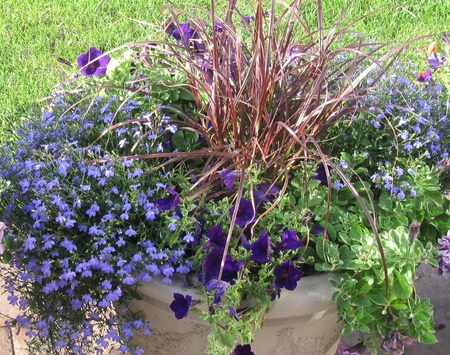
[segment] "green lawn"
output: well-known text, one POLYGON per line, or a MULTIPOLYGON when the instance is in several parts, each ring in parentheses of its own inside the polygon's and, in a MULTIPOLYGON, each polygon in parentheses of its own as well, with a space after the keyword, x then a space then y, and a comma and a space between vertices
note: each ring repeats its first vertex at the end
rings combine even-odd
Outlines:
MULTIPOLYGON (((74 70, 56 60, 58 56, 75 63, 78 55, 92 45, 111 49, 125 43, 140 40, 151 39, 152 29, 146 25, 132 20, 134 19, 160 25, 169 17, 163 5, 164 0, 11 0, 1 0, 0 5, 0 86, 0 139, 5 136, 5 128, 17 119, 18 114, 28 110, 34 100, 47 96, 55 84, 68 76, 74 70)), ((381 41, 393 41, 400 43, 410 38, 430 33, 437 33, 450 30, 450 1, 446 0, 356 0, 345 17, 347 23, 377 9, 396 4, 405 6, 388 9, 363 20, 354 29, 366 34, 366 38, 381 41)), ((327 24, 332 24, 349 0, 324 0, 324 11, 327 24)), ((306 17, 313 21, 316 14, 316 0, 303 0, 303 8, 306 17)), ((248 7, 257 0, 245 1, 237 0, 248 7)), ((227 2, 223 0, 217 0, 219 7, 224 8, 227 2)), ((208 7, 209 0, 201 0, 208 7)), ((182 7, 191 8, 184 1, 182 7)))

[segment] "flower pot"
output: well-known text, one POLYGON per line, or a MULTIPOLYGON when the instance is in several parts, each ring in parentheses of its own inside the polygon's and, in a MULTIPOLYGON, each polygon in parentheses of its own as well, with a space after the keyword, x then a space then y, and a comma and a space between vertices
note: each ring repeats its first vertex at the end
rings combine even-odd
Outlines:
MULTIPOLYGON (((280 299, 278 299, 266 319, 262 330, 255 332, 254 340, 251 344, 252 350, 256 355, 288 355, 292 354, 319 355, 334 355, 341 335, 342 323, 337 323, 335 303, 330 300, 334 290, 329 281, 333 274, 322 274, 317 276, 306 277, 300 280, 297 287, 294 291, 282 290, 280 299)), ((142 310, 148 319, 153 323, 152 330, 153 334, 149 336, 135 335, 135 344, 143 348, 147 354, 156 355, 203 355, 207 345, 207 336, 210 330, 208 324, 198 317, 198 313, 190 312, 187 318, 177 320, 169 307, 173 297, 173 293, 189 294, 195 299, 199 299, 194 290, 183 288, 184 278, 181 276, 173 278, 173 284, 169 286, 156 277, 151 282, 143 284, 138 290, 143 300, 133 301, 131 307, 133 311, 142 310)))

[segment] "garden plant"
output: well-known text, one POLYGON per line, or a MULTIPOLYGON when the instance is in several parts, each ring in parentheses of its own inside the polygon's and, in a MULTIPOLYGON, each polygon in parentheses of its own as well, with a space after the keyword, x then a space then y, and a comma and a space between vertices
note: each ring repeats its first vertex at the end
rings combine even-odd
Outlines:
POLYGON ((207 354, 251 354, 252 336, 281 294, 302 286, 302 278, 325 272, 335 272, 333 297, 344 334, 358 330, 367 334, 366 345, 402 355, 406 338, 435 343, 431 303, 414 293, 415 266, 430 262, 448 276, 448 246, 449 202, 443 191, 449 188, 448 74, 444 66, 445 54, 429 52, 430 71, 421 72, 396 57, 415 40, 396 46, 363 40, 338 18, 334 26, 325 28, 321 0, 317 0, 317 24, 309 24, 302 15, 302 0, 289 5, 271 0, 268 7, 258 0, 253 13, 241 13, 235 1, 229 1, 228 10, 220 13, 212 0, 210 10, 199 7, 190 12, 169 8, 170 16, 152 40, 128 44, 106 53, 93 46, 77 58, 79 72, 56 87, 48 102, 17 129, 0 155, 0 253, 5 264, 2 275, 10 304, 19 306, 23 313, 14 320, 28 335, 30 352, 86 354, 93 349, 101 354, 112 342, 123 352, 144 353, 129 344, 136 330, 151 336, 151 320, 129 310, 130 301, 139 298, 139 285, 160 276, 168 284, 175 273, 186 275, 186 286, 197 289, 198 298, 175 293, 170 307, 178 320, 195 311, 211 325, 207 354), (239 305, 251 298, 253 306, 243 310, 239 305), (206 304, 206 312, 195 308, 199 303, 206 304), (441 256, 438 262, 439 251, 434 245, 439 239, 441 256))

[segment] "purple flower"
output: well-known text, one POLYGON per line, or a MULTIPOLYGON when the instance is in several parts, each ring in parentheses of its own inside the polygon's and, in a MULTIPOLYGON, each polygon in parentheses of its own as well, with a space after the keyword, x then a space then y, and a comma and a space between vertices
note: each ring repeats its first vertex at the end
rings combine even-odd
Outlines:
POLYGON ((442 67, 445 63, 446 59, 444 54, 442 53, 433 52, 431 55, 426 58, 428 61, 430 65, 433 70, 437 70, 437 68, 442 67))
MULTIPOLYGON (((256 221, 256 214, 252 202, 244 198, 241 198, 239 205, 239 206, 236 219, 236 224, 241 227, 245 227, 248 223, 252 223, 256 221)), ((230 217, 232 218, 233 215, 236 207, 232 207, 230 211, 230 217)))
POLYGON ((262 233, 258 240, 257 240, 253 243, 250 245, 251 253, 250 259, 255 262, 260 262, 258 263, 264 264, 270 261, 270 257, 269 254, 271 249, 270 246, 270 240, 269 235, 267 232, 263 232, 265 233, 262 233))
POLYGON ((207 234, 208 240, 204 245, 204 249, 205 248, 213 247, 218 249, 219 250, 223 250, 225 247, 226 242, 226 238, 223 232, 222 233, 222 229, 221 225, 217 225, 207 230, 207 234))
POLYGON ((157 199, 155 202, 156 206, 161 210, 169 210, 173 207, 178 205, 180 203, 180 199, 177 193, 170 187, 166 187, 166 190, 169 192, 169 196, 164 198, 157 199))
POLYGON ((174 293, 174 299, 170 305, 170 308, 175 314, 176 319, 181 319, 185 317, 187 317, 189 310, 193 304, 192 303, 192 298, 190 295, 182 296, 184 295, 178 293, 174 293))
POLYGON ((231 189, 239 176, 240 176, 240 172, 235 170, 233 170, 223 169, 220 173, 220 178, 224 180, 224 184, 227 189, 231 189))
POLYGON ((431 75, 431 71, 430 69, 426 69, 426 71, 422 72, 420 72, 417 78, 418 81, 421 82, 430 82, 432 78, 431 75))
POLYGON ((224 293, 228 287, 228 283, 222 280, 212 279, 205 285, 206 290, 209 291, 216 290, 214 298, 213 304, 220 304, 221 300, 221 297, 224 293))
POLYGON ((299 248, 299 247, 303 245, 302 241, 297 237, 295 230, 289 230, 285 229, 281 235, 281 242, 278 242, 275 248, 276 252, 277 253, 281 251, 288 250, 295 250, 299 248))
MULTIPOLYGON (((203 263, 202 273, 199 277, 199 279, 202 283, 207 284, 210 280, 219 276, 223 255, 223 251, 215 248, 210 251, 208 256, 203 263)), ((230 284, 234 284, 234 280, 238 278, 238 273, 241 269, 242 261, 233 261, 231 254, 226 255, 225 263, 221 279, 226 282, 229 282, 230 284)))
POLYGON ((194 28, 191 28, 189 22, 179 24, 179 28, 172 20, 166 29, 166 33, 171 36, 177 41, 186 46, 193 46, 196 51, 205 51, 205 45, 199 42, 200 37, 194 28))
POLYGON ((109 56, 105 55, 99 50, 94 47, 90 47, 86 53, 82 53, 77 59, 78 66, 81 68, 80 71, 83 75, 88 77, 91 76, 101 76, 105 74, 107 69, 107 66, 110 60, 109 56))
MULTIPOLYGON (((328 180, 326 172, 325 165, 321 162, 316 170, 316 176, 315 174, 312 178, 320 181, 320 185, 327 187, 328 185, 328 180)), ((332 170, 332 168, 330 167, 328 167, 328 171, 332 170)))
POLYGON ((233 351, 230 355, 256 355, 251 351, 251 347, 250 344, 247 344, 243 345, 237 345, 233 351))
POLYGON ((254 201, 255 199, 255 205, 258 209, 264 202, 268 202, 270 203, 274 201, 278 194, 280 189, 278 186, 272 184, 266 183, 260 183, 259 185, 258 183, 256 190, 253 191, 254 201))
POLYGON ((291 260, 287 260, 280 265, 276 266, 274 271, 275 279, 275 285, 280 288, 285 288, 292 291, 297 287, 297 281, 300 280, 303 274, 302 271, 296 268, 291 260))

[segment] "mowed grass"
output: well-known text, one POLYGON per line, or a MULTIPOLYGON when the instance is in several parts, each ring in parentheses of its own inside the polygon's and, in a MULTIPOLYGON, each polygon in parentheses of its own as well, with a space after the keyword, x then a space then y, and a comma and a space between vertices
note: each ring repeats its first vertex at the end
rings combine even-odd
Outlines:
MULTIPOLYGON (((154 28, 134 20, 144 21, 161 27, 168 16, 164 0, 5 0, 0 2, 0 93, 0 143, 5 137, 9 128, 23 114, 29 111, 35 100, 47 96, 55 84, 63 80, 76 70, 58 62, 56 58, 61 57, 76 65, 76 57, 90 46, 103 47, 109 50, 120 45, 131 42, 151 39, 154 28)), ((426 34, 450 31, 450 0, 356 0, 349 9, 344 19, 344 23, 349 23, 367 14, 382 8, 390 7, 368 17, 356 24, 353 30, 365 34, 364 38, 380 41, 393 41, 399 44, 411 38, 426 34)), ((326 25, 332 25, 338 17, 349 0, 323 0, 326 25)), ((313 27, 317 14, 317 0, 303 0, 303 13, 313 27)), ((248 13, 257 0, 238 1, 238 5, 243 13, 248 13)), ((193 8, 186 1, 174 1, 176 5, 186 9, 193 8)), ((225 9, 227 0, 215 0, 219 8, 225 9)), ((209 7, 209 0, 194 1, 197 5, 209 7)), ((426 43, 423 41, 415 46, 419 48, 426 43)))

